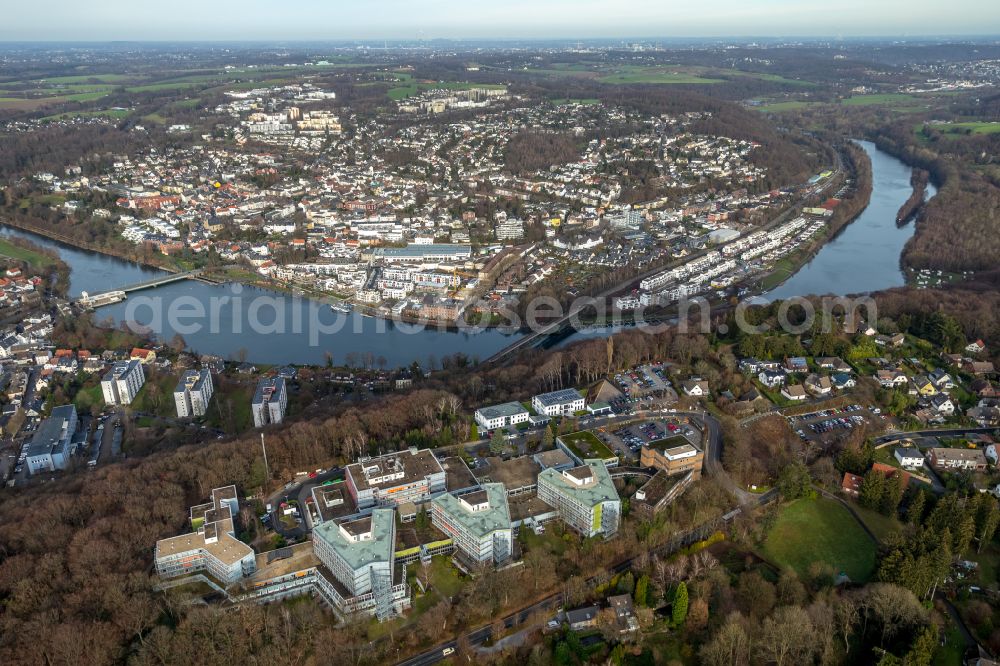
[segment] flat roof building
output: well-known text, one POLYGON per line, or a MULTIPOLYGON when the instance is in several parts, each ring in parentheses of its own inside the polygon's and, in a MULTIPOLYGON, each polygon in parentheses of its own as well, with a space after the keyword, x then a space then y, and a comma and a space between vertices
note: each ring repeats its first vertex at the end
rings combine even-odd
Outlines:
POLYGON ((235 538, 234 517, 238 512, 238 499, 235 486, 228 486, 212 490, 211 502, 191 508, 192 533, 158 540, 155 550, 155 564, 157 572, 161 577, 168 578, 206 571, 214 578, 225 585, 233 584, 256 572, 256 557, 251 547, 235 538))
POLYGON ((278 424, 282 422, 287 408, 287 394, 285 381, 284 377, 279 377, 262 378, 258 384, 252 400, 251 406, 255 427, 259 428, 269 424, 278 424))
POLYGON ((396 506, 406 501, 418 503, 428 500, 432 495, 446 490, 446 472, 429 449, 412 449, 359 461, 346 467, 345 477, 350 494, 359 510, 374 506, 396 506))
POLYGON ((435 498, 431 504, 431 515, 433 525, 451 537, 462 559, 476 566, 482 565, 499 566, 510 560, 513 550, 513 535, 506 490, 501 483, 487 483, 479 490, 458 496, 445 493, 435 498))
POLYGON ((584 409, 584 398, 577 390, 571 388, 537 395, 532 398, 532 407, 540 414, 547 416, 554 416, 558 415, 569 416, 584 409))
POLYGON ((145 376, 142 363, 139 359, 130 359, 132 360, 115 362, 102 379, 101 384, 103 395, 107 405, 127 405, 131 403, 145 382, 145 376))
POLYGON ((313 532, 313 546, 315 554, 326 567, 343 589, 343 597, 349 601, 353 607, 371 610, 382 620, 409 605, 409 597, 405 584, 393 586, 395 541, 396 537, 395 514, 394 509, 375 509, 369 516, 342 523, 328 521, 316 526, 313 532))
POLYGON ((604 462, 596 459, 587 459, 585 464, 559 472, 552 468, 545 469, 538 475, 538 497, 557 510, 565 523, 586 537, 601 535, 607 538, 617 533, 621 511, 621 502, 604 462))
POLYGON ((176 410, 178 418, 200 417, 206 414, 208 404, 214 392, 214 386, 211 372, 205 368, 199 371, 189 370, 182 375, 174 391, 174 397, 176 410))
POLYGON ((476 422, 481 428, 492 430, 509 426, 528 421, 529 413, 525 407, 517 402, 509 402, 477 409, 474 416, 476 422))
POLYGON ((29 473, 33 474, 43 471, 50 471, 66 469, 70 453, 69 446, 77 427, 78 417, 75 406, 71 404, 56 407, 52 410, 51 415, 40 423, 31 440, 26 457, 29 473))
POLYGON ((932 467, 939 470, 967 469, 977 471, 986 470, 987 462, 984 452, 978 449, 968 449, 936 447, 928 450, 928 459, 932 467))
POLYGON ((678 435, 646 444, 641 447, 640 462, 642 467, 661 469, 669 475, 685 474, 689 471, 694 473, 694 480, 700 478, 703 464, 704 456, 703 452, 682 436, 678 435))
POLYGON ((438 261, 452 261, 465 260, 471 258, 471 246, 467 245, 437 244, 411 244, 400 248, 375 248, 372 254, 373 258, 380 258, 388 263, 438 261))

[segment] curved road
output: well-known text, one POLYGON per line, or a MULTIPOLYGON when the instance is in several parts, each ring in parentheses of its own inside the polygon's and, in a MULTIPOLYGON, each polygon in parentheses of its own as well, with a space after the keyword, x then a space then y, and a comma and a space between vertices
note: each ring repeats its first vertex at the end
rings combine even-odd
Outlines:
MULTIPOLYGON (((757 495, 743 490, 730 478, 721 466, 721 426, 715 418, 705 412, 673 411, 668 413, 684 415, 702 422, 705 434, 705 470, 724 486, 739 501, 739 506, 719 517, 687 532, 674 535, 668 542, 651 550, 651 554, 668 555, 690 544, 704 539, 746 509, 768 504, 778 496, 777 490, 773 489, 765 493, 757 495)), ((540 611, 552 611, 563 606, 562 593, 556 593, 503 618, 504 628, 511 628, 522 624, 533 614, 540 611)), ((456 650, 458 643, 457 639, 440 644, 414 657, 398 662, 398 666, 425 666, 439 662, 449 656, 444 654, 445 650, 456 650)), ((474 630, 464 635, 465 640, 473 647, 482 646, 492 635, 492 623, 474 630)), ((612 574, 627 570, 640 555, 636 554, 620 562, 611 568, 612 574)), ((604 417, 600 420, 609 421, 641 418, 647 414, 662 414, 662 412, 640 413, 628 416, 604 417)), ((596 581, 594 576, 588 583, 596 581)))

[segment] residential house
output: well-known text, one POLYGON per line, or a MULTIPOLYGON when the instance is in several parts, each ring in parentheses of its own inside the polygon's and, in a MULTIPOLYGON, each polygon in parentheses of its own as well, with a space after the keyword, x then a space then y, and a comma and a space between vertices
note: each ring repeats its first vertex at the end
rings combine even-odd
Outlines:
POLYGON ((622 594, 608 597, 609 606, 615 615, 615 620, 620 632, 625 633, 636 631, 639 627, 637 619, 635 615, 632 599, 629 594, 622 594))
POLYGON ((982 427, 994 427, 1000 425, 1000 400, 994 399, 981 399, 978 404, 967 412, 967 416, 975 421, 982 427))
POLYGON ((819 368, 829 370, 836 372, 850 372, 853 368, 839 357, 818 357, 814 360, 819 368))
POLYGON ((894 457, 899 463, 901 467, 908 468, 919 468, 923 466, 924 462, 924 456, 916 447, 898 447, 894 449, 894 457))
POLYGON ((940 390, 946 390, 956 388, 954 381, 950 374, 945 370, 941 368, 937 368, 928 373, 927 378, 940 390))
POLYGON ((572 416, 575 412, 584 410, 585 401, 582 395, 576 389, 572 388, 536 395, 532 399, 532 405, 536 412, 548 416, 572 416))
POLYGON ((686 395, 694 397, 703 397, 709 395, 709 385, 706 380, 693 379, 681 383, 682 389, 686 395))
POLYGON ((474 415, 475 420, 479 427, 486 430, 493 430, 499 428, 503 428, 527 421, 529 417, 529 412, 524 406, 517 402, 510 402, 501 404, 479 408, 474 415))
POLYGON ((566 619, 571 630, 578 631, 596 626, 598 614, 600 609, 595 605, 570 610, 566 612, 566 619))
POLYGON ((820 375, 813 374, 806 378, 804 383, 806 390, 814 395, 820 396, 829 395, 832 391, 832 383, 829 377, 820 375))
POLYGON ((829 377, 834 388, 838 390, 844 390, 856 387, 857 383, 853 376, 848 373, 837 373, 829 377))
POLYGON ((846 471, 842 480, 841 488, 845 493, 858 498, 863 478, 863 477, 846 471))
POLYGON ((784 363, 784 367, 788 372, 801 373, 808 372, 808 362, 806 358, 802 357, 786 357, 784 363))
POLYGON ((153 363, 157 357, 156 353, 154 350, 139 348, 132 348, 129 358, 133 360, 137 360, 146 365, 153 363))
POLYGON ((965 351, 971 354, 980 354, 984 353, 986 349, 986 344, 980 339, 976 340, 965 347, 965 351))
POLYGON ((788 386, 784 386, 781 390, 781 395, 788 400, 795 401, 803 401, 807 399, 807 394, 805 388, 801 385, 790 385, 788 386))
POLYGON ((992 362, 967 360, 963 363, 963 369, 967 372, 974 375, 982 375, 993 374, 995 370, 992 362))
POLYGON ((934 469, 945 471, 962 470, 985 471, 987 460, 983 451, 979 449, 938 447, 929 449, 928 454, 928 460, 934 469))
POLYGON ((950 416, 954 414, 956 409, 954 404, 950 398, 945 394, 939 394, 931 398, 930 404, 937 412, 946 416, 950 416))
POLYGON ((758 375, 758 379, 766 388, 776 388, 782 386, 786 381, 786 375, 783 371, 775 370, 762 370, 758 375))
POLYGON ((922 397, 931 397, 936 395, 939 393, 938 389, 928 376, 922 374, 914 377, 913 380, 914 387, 918 395, 922 397))
POLYGON ((892 389, 904 386, 908 383, 908 378, 905 373, 894 369, 879 369, 874 376, 875 380, 884 388, 892 389))
POLYGON ((896 348, 902 346, 905 341, 905 335, 898 333, 892 336, 880 335, 875 335, 875 343, 880 346, 891 347, 896 348))

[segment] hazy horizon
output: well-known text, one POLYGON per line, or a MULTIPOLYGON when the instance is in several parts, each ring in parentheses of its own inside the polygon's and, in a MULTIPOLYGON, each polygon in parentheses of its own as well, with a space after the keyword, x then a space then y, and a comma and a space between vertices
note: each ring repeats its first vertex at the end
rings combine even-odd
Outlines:
POLYGON ((294 6, 245 0, 218 0, 212 4, 175 0, 165 12, 162 5, 124 0, 106 0, 90 4, 58 0, 45 3, 19 4, 8 9, 0 29, 0 42, 50 41, 69 42, 144 41, 303 41, 453 39, 461 40, 582 39, 852 38, 883 37, 988 36, 983 26, 1000 26, 1000 3, 977 0, 958 0, 945 11, 925 0, 842 0, 808 5, 792 0, 719 0, 710 8, 694 7, 674 1, 624 0, 611 4, 594 0, 513 0, 503 3, 472 3, 455 0, 427 0, 418 3, 399 0, 347 0, 338 3, 304 0, 294 6))

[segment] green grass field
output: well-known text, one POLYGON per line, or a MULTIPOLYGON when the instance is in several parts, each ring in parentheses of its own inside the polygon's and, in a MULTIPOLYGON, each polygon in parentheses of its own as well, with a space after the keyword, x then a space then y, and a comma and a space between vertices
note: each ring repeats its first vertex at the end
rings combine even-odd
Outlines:
POLYGON ((702 77, 698 75, 674 70, 676 69, 654 67, 646 68, 640 67, 624 68, 620 71, 600 76, 596 80, 601 83, 618 84, 707 84, 723 83, 724 79, 702 77))
POLYGON ((759 80, 773 82, 791 86, 804 87, 817 87, 815 83, 808 81, 787 78, 779 75, 759 72, 751 72, 735 70, 729 70, 726 74, 731 74, 759 79, 759 80))
POLYGON ((854 582, 865 582, 871 577, 875 566, 875 546, 847 509, 833 500, 820 498, 798 500, 783 508, 767 536, 762 549, 766 557, 780 566, 791 568, 802 576, 808 576, 811 564, 818 561, 824 562, 834 569, 835 574, 844 571, 854 582))
POLYGON ((855 504, 854 508, 865 524, 880 541, 884 540, 892 532, 902 531, 903 527, 902 523, 894 517, 887 516, 876 511, 855 504))
POLYGON ((930 126, 947 134, 964 135, 984 135, 1000 133, 1000 122, 957 122, 930 126))
POLYGON ((813 103, 801 101, 790 100, 765 104, 755 107, 751 107, 755 110, 763 112, 776 113, 799 110, 810 107, 813 103))
POLYGON ((16 260, 25 262, 35 269, 51 265, 55 261, 46 255, 16 245, 5 239, 0 238, 0 257, 5 257, 16 260))
POLYGON ((120 119, 128 116, 132 111, 129 109, 103 109, 105 110, 66 112, 44 117, 40 120, 57 120, 65 118, 78 117, 82 118, 91 117, 104 117, 120 119))
POLYGON ((882 105, 895 106, 912 106, 913 104, 923 102, 920 98, 912 95, 897 93, 888 93, 886 94, 879 94, 859 95, 841 100, 843 105, 850 106, 882 105))
POLYGON ((133 76, 122 74, 107 74, 91 74, 57 77, 41 79, 44 83, 57 85, 62 84, 76 84, 87 83, 94 81, 101 83, 119 83, 123 81, 131 80, 133 76))

